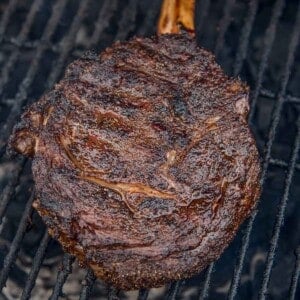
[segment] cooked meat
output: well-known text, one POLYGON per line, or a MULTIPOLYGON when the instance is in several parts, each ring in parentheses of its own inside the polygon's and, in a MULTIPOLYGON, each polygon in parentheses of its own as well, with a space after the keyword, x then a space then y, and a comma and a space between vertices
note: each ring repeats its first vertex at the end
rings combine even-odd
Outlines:
POLYGON ((254 140, 247 125, 246 118, 248 111, 248 87, 239 80, 227 77, 216 63, 212 54, 196 45, 195 40, 184 34, 145 38, 136 38, 124 43, 117 42, 98 56, 90 54, 72 63, 68 68, 63 79, 47 94, 25 111, 10 140, 10 145, 19 152, 32 157, 32 170, 36 188, 36 199, 34 206, 48 226, 50 234, 61 243, 65 251, 74 254, 82 264, 91 267, 98 277, 122 289, 159 286, 169 281, 188 277, 199 272, 220 255, 233 238, 239 226, 250 213, 257 201, 260 191, 259 183, 260 167, 258 154, 254 140))

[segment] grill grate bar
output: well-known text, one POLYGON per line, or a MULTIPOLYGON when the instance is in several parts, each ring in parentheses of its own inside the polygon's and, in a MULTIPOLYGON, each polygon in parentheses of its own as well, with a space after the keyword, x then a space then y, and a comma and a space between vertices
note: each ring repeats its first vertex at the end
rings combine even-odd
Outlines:
POLYGON ((295 299, 298 282, 299 278, 300 270, 300 248, 299 246, 296 250, 296 258, 295 265, 292 277, 290 289, 289 298, 291 300, 295 299))
POLYGON ((234 64, 233 73, 234 76, 237 76, 240 72, 247 54, 250 36, 257 11, 258 7, 258 0, 251 0, 249 3, 249 14, 248 14, 243 27, 241 34, 238 48, 237 53, 234 64))
MULTIPOLYGON (((295 24, 294 30, 289 48, 288 59, 285 68, 281 89, 274 113, 271 128, 269 132, 269 136, 263 169, 261 182, 264 183, 266 176, 271 157, 271 150, 273 142, 275 137, 276 129, 278 125, 280 117, 280 114, 284 100, 284 96, 290 75, 290 71, 293 63, 299 35, 299 18, 300 14, 298 12, 297 16, 297 20, 295 24)), ((245 256, 249 243, 249 239, 252 229, 254 221, 256 217, 257 211, 254 211, 250 218, 244 239, 239 257, 238 262, 235 269, 237 271, 237 275, 234 279, 233 286, 230 291, 231 299, 233 299, 236 294, 239 282, 245 256)), ((272 253, 273 249, 270 249, 271 252, 270 261, 267 265, 267 267, 263 282, 263 287, 267 287, 268 282, 273 262, 272 253)), ((280 206, 280 211, 285 208, 286 207, 280 206)), ((270 251, 268 255, 270 255, 270 251)))
POLYGON ((165 299, 170 300, 175 300, 178 295, 180 291, 180 287, 183 285, 184 281, 183 280, 179 280, 170 284, 166 297, 165 298, 165 299))
POLYGON ((1 19, 0 26, 0 42, 2 41, 3 37, 4 34, 9 21, 12 14, 15 10, 18 2, 18 0, 11 0, 8 5, 4 12, 4 13, 1 19))
MULTIPOLYGON (((29 12, 18 36, 16 39, 17 42, 23 43, 27 37, 29 33, 31 26, 33 23, 35 16, 39 9, 41 5, 43 0, 34 0, 33 4, 32 4, 29 12)), ((1 95, 3 92, 4 87, 8 81, 10 73, 18 59, 20 52, 19 48, 16 48, 14 52, 9 57, 7 62, 1 71, 0 92, 1 95)))
MULTIPOLYGON (((274 227, 267 258, 267 262, 265 270, 261 289, 260 294, 260 299, 265 299, 265 295, 267 291, 268 285, 273 264, 276 250, 284 217, 286 207, 289 195, 290 188, 295 170, 296 162, 300 145, 300 116, 297 125, 297 135, 289 167, 285 185, 284 194, 281 200, 278 215, 274 227)), ((285 93, 295 58, 297 48, 300 36, 300 2, 299 2, 297 15, 291 40, 288 51, 288 56, 284 72, 281 89, 278 100, 278 104, 275 110, 275 116, 273 120, 270 132, 269 141, 267 149, 266 160, 270 159, 271 151, 271 146, 273 141, 275 137, 277 124, 279 123, 281 108, 283 104, 284 100, 283 96, 285 93)))
POLYGON ((34 193, 33 191, 26 205, 20 222, 15 236, 12 242, 8 253, 5 258, 3 263, 3 267, 0 274, 0 291, 2 290, 5 284, 9 274, 11 267, 17 256, 20 246, 20 245, 25 234, 25 232, 27 228, 29 216, 31 214, 32 210, 32 204, 34 197, 34 193))
POLYGON ((62 44, 65 45, 59 50, 61 50, 60 55, 58 59, 53 66, 52 70, 48 78, 47 85, 48 89, 52 87, 57 80, 61 73, 64 67, 65 62, 67 59, 68 55, 72 48, 74 44, 76 39, 76 35, 81 24, 81 22, 88 7, 89 1, 90 0, 86 0, 84 1, 80 1, 80 5, 76 15, 75 16, 73 20, 69 31, 67 35, 64 39, 62 44))
MULTIPOLYGON (((74 18, 69 32, 65 39, 65 46, 62 50, 57 63, 55 66, 53 64, 53 70, 50 75, 48 82, 48 86, 52 86, 56 80, 60 73, 60 72, 64 65, 65 59, 66 61, 67 56, 71 49, 75 40, 75 35, 79 27, 85 11, 87 7, 88 1, 81 1, 80 4, 77 15, 74 18)), ((70 268, 64 268, 58 275, 56 283, 52 294, 51 299, 58 299, 60 292, 65 281, 71 270, 70 268)), ((8 271, 4 272, 3 268, 0 280, 0 288, 2 288, 6 281, 8 276, 8 271)), ((75 260, 69 256, 63 260, 63 265, 65 266, 69 265, 67 259, 75 260)), ((23 217, 26 217, 26 213, 24 213, 23 217)), ((29 206, 31 207, 32 200, 29 206)), ((14 249, 12 247, 10 250, 14 249)), ((22 223, 21 221, 20 227, 22 223)), ((20 241, 23 239, 21 238, 20 241)))
MULTIPOLYGON (((13 103, 13 106, 5 123, 2 127, 0 131, 0 135, 4 142, 10 134, 12 128, 15 122, 15 118, 19 115, 24 102, 27 98, 28 89, 29 89, 39 68, 39 64, 43 54, 47 50, 47 46, 56 28, 61 17, 66 4, 68 0, 62 0, 57 2, 54 6, 52 10, 52 14, 46 26, 46 28, 41 39, 41 44, 37 47, 36 54, 26 74, 19 87, 13 103)), ((1 145, 2 147, 5 145, 1 145)))
MULTIPOLYGON (((281 0, 277 0, 274 6, 270 22, 265 34, 264 45, 265 43, 264 51, 261 62, 259 68, 259 72, 254 93, 251 104, 249 119, 251 121, 253 117, 253 113, 257 100, 258 94, 260 90, 262 83, 263 76, 265 72, 267 65, 268 60, 275 37, 278 22, 284 7, 284 1, 281 0)), ((243 238, 243 241, 235 268, 234 275, 229 294, 230 299, 234 299, 239 285, 243 267, 244 263, 245 256, 249 245, 250 235, 252 231, 253 224, 255 220, 257 214, 257 210, 254 210, 250 217, 245 234, 243 238)), ((263 167, 261 178, 261 186, 263 186, 267 172, 271 157, 270 158, 271 148, 273 143, 273 139, 269 139, 267 147, 267 153, 265 156, 265 161, 263 167)), ((272 133, 277 127, 278 123, 273 121, 270 131, 270 137, 272 133)), ((280 110, 278 108, 273 115, 275 117, 280 114, 280 110)), ((277 106, 281 108, 281 105, 277 105, 277 106)), ((276 119, 280 118, 278 116, 276 119)))
MULTIPOLYGON (((61 54, 59 57, 56 65, 54 65, 51 74, 49 75, 48 86, 49 87, 53 85, 60 73, 64 65, 64 63, 72 47, 75 40, 75 36, 81 23, 83 16, 88 4, 88 1, 81 1, 80 6, 76 15, 73 20, 68 34, 65 39, 64 47, 61 50, 61 54)), ((74 258, 67 256, 67 258, 64 257, 63 262, 63 269, 58 274, 57 280, 52 294, 51 299, 58 299, 60 292, 67 277, 72 270, 69 268, 65 268, 69 265, 67 259, 74 260, 74 258)), ((8 273, 5 278, 3 276, 3 286, 8 278, 8 273)), ((23 216, 26 216, 25 212, 23 216)), ((0 282, 1 284, 1 279, 0 282)))
MULTIPOLYGON (((276 93, 273 92, 267 89, 263 88, 261 88, 260 93, 260 95, 270 98, 274 99, 275 98, 277 97, 276 93)), ((300 104, 300 97, 296 97, 288 94, 285 97, 287 102, 296 103, 300 104)))
POLYGON ((267 143, 265 159, 262 174, 262 182, 264 182, 267 172, 268 166, 270 162, 271 156, 271 150, 274 139, 275 139, 276 129, 278 125, 283 104, 285 99, 284 96, 286 92, 287 85, 290 77, 291 69, 292 69, 298 44, 300 32, 300 1, 297 14, 297 20, 296 20, 288 52, 288 56, 283 75, 282 83, 275 109, 274 110, 272 122, 271 127, 269 132, 268 143, 267 143))
POLYGON ((26 282, 25 288, 24 288, 22 293, 21 300, 25 300, 30 299, 31 292, 35 284, 36 279, 40 269, 50 238, 49 233, 48 235, 47 229, 42 239, 38 249, 33 260, 33 264, 29 275, 26 282))
POLYGON ((125 8, 123 12, 123 14, 118 25, 118 31, 115 37, 115 41, 118 40, 125 40, 129 33, 134 29, 136 16, 137 14, 137 6, 138 0, 129 0, 128 4, 125 8))
POLYGON ((214 267, 214 263, 211 263, 207 269, 206 272, 204 283, 203 287, 199 296, 199 300, 203 300, 207 298, 209 294, 210 283, 212 274, 214 267))
POLYGON ((277 29, 278 23, 284 8, 284 0, 277 0, 275 4, 273 9, 272 14, 269 25, 266 31, 264 39, 264 50, 258 70, 258 74, 256 84, 251 103, 251 107, 249 117, 250 122, 252 121, 257 100, 260 90, 262 86, 264 74, 267 67, 269 58, 274 41, 277 29))
MULTIPOLYGON (((238 56, 237 54, 236 60, 236 64, 240 64, 237 68, 235 64, 235 68, 240 69, 242 68, 244 58, 246 57, 247 47, 249 40, 248 41, 251 32, 252 24, 251 26, 249 25, 251 27, 248 28, 249 32, 250 33, 242 33, 246 35, 245 40, 245 42, 242 37, 240 41, 240 47, 244 49, 244 50, 239 50, 240 53, 240 51, 246 51, 244 54, 241 52, 241 54, 242 56, 238 58, 238 56), (246 44, 245 48, 242 47, 241 45, 244 41, 246 44), (237 59, 241 59, 241 61, 239 63, 237 59), (248 38, 247 36, 248 34, 248 38)), ((208 269, 207 272, 203 290, 202 289, 202 293, 205 289, 206 284, 207 286, 207 292, 204 296, 204 298, 200 298, 200 299, 204 299, 207 296, 210 283, 211 274, 213 269, 213 264, 211 264, 208 269)), ((82 296, 84 297, 79 299, 88 299, 88 296, 93 286, 94 281, 91 281, 91 283, 87 285, 84 284, 81 293, 82 296)), ((280 160, 272 159, 270 158, 268 162, 268 166, 269 164, 269 163, 280 166, 284 167, 288 167, 290 165, 280 160)), ((123 28, 127 29, 123 32, 127 31, 127 34, 125 34, 124 39, 125 39, 127 35, 132 29, 133 28, 128 28, 131 26, 124 26, 123 28)), ((146 290, 141 290, 139 296, 139 300, 141 295, 145 294, 146 296, 145 300, 146 299, 148 295, 148 291, 146 290)), ((290 101, 287 95, 284 100, 284 94, 280 97, 282 97, 282 102, 286 101, 290 101)), ((104 29, 102 25, 101 23, 102 30, 101 29, 97 39, 98 40, 100 36, 104 29)), ((179 290, 180 286, 180 282, 177 282, 173 284, 178 286, 177 290, 179 290)), ((290 97, 294 99, 295 100, 290 100, 298 103, 298 101, 299 99, 295 97, 290 97)), ((250 9, 249 11, 249 15, 247 17, 246 21, 250 22, 249 20, 251 13, 250 9)), ((225 29, 222 39, 222 45, 223 43, 225 34, 227 29, 225 29)), ((251 224, 248 236, 248 241, 250 236, 252 226, 251 224)), ((272 97, 270 98, 276 98, 276 94, 274 93, 272 93, 272 97)), ((66 277, 61 286, 61 290, 66 279, 68 275, 67 273, 66 277)), ((52 85, 54 82, 54 80, 52 84, 51 83, 50 77, 48 86, 52 85)), ((265 91, 262 91, 259 87, 259 94, 263 93, 265 91)), ((251 2, 249 5, 249 10, 252 3, 253 2, 258 2, 256 1, 251 1, 251 2)), ((92 272, 90 269, 87 273, 86 278, 88 277, 89 272, 92 272)), ((252 225, 256 215, 256 212, 255 212, 252 223, 252 225)), ((126 14, 125 12, 124 14, 126 17, 126 19, 130 19, 126 14)), ((94 36, 96 29, 97 25, 96 24, 94 34, 93 32, 92 37, 94 36)), ((300 166, 295 164, 295 168, 298 169, 299 167, 300 166)), ((296 276, 299 276, 299 270, 294 272, 296 275, 298 271, 298 275, 296 276)), ((227 28, 229 25, 231 20, 229 19, 228 21, 227 28)), ((230 1, 230 0, 227 2, 233 2, 234 5, 235 1, 234 0, 230 1)), ((297 279, 295 285, 295 289, 296 291, 297 283, 297 279)), ((105 6, 105 2, 103 6, 101 9, 101 10, 106 11, 102 8, 105 6)), ((132 5, 130 3, 127 8, 129 11, 129 7, 132 5)), ((0 211, 1 213, 1 209, 2 203, 1 201, 0 207, 0 211)), ((251 222, 252 216, 251 218, 247 228, 249 227, 249 225, 251 222)), ((278 114, 278 119, 280 114, 281 108, 278 114)), ((224 13, 223 22, 225 18, 225 11, 224 13)), ((256 12, 255 11, 253 18, 254 20, 255 16, 256 12)), ((246 23, 243 30, 247 31, 246 30, 245 27, 246 27, 246 23)), ((64 65, 62 62, 61 66, 62 64, 61 71, 64 65)), ((133 27, 132 23, 134 23, 134 19, 133 19, 131 24, 133 27)), ((229 17, 230 18, 230 13, 230 9, 228 15, 229 15, 228 19, 229 17)), ((245 252, 246 254, 247 248, 247 247, 246 245, 245 252)), ((18 42, 16 42, 16 44, 19 48, 18 42)), ((58 74, 56 78, 59 76, 60 72, 58 72, 58 74)), ((60 51, 58 48, 56 50, 57 52, 60 51)), ((241 269, 242 271, 243 264, 241 265, 241 269)), ((136 0, 132 0, 132 2, 136 2, 136 0)), ((110 18, 108 18, 107 23, 108 23, 110 18)), ((276 124, 274 128, 276 129, 277 125, 276 124)), ((102 19, 99 23, 103 22, 102 19)), ((73 45, 69 48, 72 49, 73 45)), ((247 231, 246 234, 244 237, 244 240, 247 233, 247 231)), ((112 0, 111 2, 115 1, 116 0, 112 0)), ((92 43, 97 43, 95 42, 89 42, 92 43)), ((223 46, 220 46, 220 50, 222 47, 223 46)), ((267 171, 268 170, 265 170, 265 174, 267 171)), ((244 258, 241 260, 244 261, 244 258)), ((298 261, 300 260, 297 257, 298 261)), ((234 72, 236 72, 235 69, 234 70, 234 72)), ((174 300, 176 296, 177 295, 175 295, 174 300)), ((56 299, 58 298, 54 298, 52 299, 56 299)), ((207 1, 208 3, 210 2, 208 1, 207 1)), ((110 4, 109 7, 111 7, 110 4)), ((132 13, 132 11, 129 12, 132 13)), ((102 13, 103 15, 105 14, 103 13, 102 13)), ((108 2, 107 0, 106 3, 108 2)), ((221 22, 220 25, 222 22, 221 20, 221 22)), ((275 31, 276 33, 276 28, 275 31)), ((220 36, 221 32, 219 35, 220 36)), ((237 285, 239 284, 238 282, 237 285)), ((1 27, 1 23, 0 25, 1 27)))
POLYGON ((228 297, 229 300, 233 300, 235 297, 237 293, 238 288, 240 281, 241 276, 245 258, 249 243, 251 231, 252 231, 253 224, 257 214, 257 210, 254 210, 248 222, 246 230, 243 236, 242 245, 238 258, 238 260, 235 266, 232 282, 231 283, 229 292, 228 297))
POLYGON ((92 270, 90 269, 88 269, 84 280, 82 284, 82 288, 80 293, 80 297, 79 300, 85 300, 89 299, 89 297, 92 291, 96 278, 92 270))
POLYGON ((0 225, 2 222, 2 220, 7 208, 8 204, 14 193, 15 189, 18 184, 21 173, 24 167, 26 159, 22 158, 18 162, 15 170, 10 181, 6 186, 3 191, 1 195, 0 208, 0 225))
POLYGON ((108 289, 108 297, 107 295, 108 300, 119 300, 118 294, 119 292, 119 290, 112 286, 109 286, 108 289))
POLYGON ((138 300, 147 300, 149 294, 149 290, 147 289, 142 289, 139 291, 138 300))
POLYGON ((272 237, 270 242, 270 246, 267 257, 267 261, 263 278, 262 286, 260 291, 259 298, 261 300, 265 299, 270 278, 272 268, 274 261, 275 254, 278 243, 282 225, 284 219, 287 202, 289 197, 290 189, 293 179, 295 169, 296 161, 298 157, 298 153, 300 148, 300 116, 297 123, 297 130, 298 130, 292 155, 287 176, 286 179, 284 193, 282 198, 280 202, 278 214, 274 225, 272 237))
POLYGON ((106 0, 101 8, 99 12, 98 17, 95 23, 95 28, 93 33, 88 43, 88 48, 90 48, 98 43, 99 40, 102 32, 108 27, 109 23, 109 22, 117 8, 117 1, 115 0, 106 0))
POLYGON ((58 273, 57 278, 52 294, 49 299, 50 300, 58 300, 62 293, 63 286, 68 276, 72 271, 72 265, 75 259, 70 254, 66 253, 63 257, 61 270, 58 273))
MULTIPOLYGON (((277 159, 272 159, 271 157, 270 162, 270 164, 280 167, 287 168, 289 166, 287 162, 277 159)), ((295 169, 298 171, 300 171, 300 164, 296 164, 295 169)))
POLYGON ((214 50, 215 55, 218 56, 223 46, 224 42, 225 34, 231 22, 231 13, 232 9, 235 4, 235 0, 227 0, 225 5, 224 7, 224 11, 223 16, 220 22, 219 27, 219 33, 216 42, 214 50))

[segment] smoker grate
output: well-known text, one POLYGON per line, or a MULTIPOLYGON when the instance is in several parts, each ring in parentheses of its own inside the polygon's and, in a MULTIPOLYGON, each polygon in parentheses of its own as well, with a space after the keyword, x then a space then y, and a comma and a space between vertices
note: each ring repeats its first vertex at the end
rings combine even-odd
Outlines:
MULTIPOLYGON (((261 202, 231 246, 217 262, 211 264, 206 271, 193 279, 172 283, 158 294, 148 290, 140 290, 138 294, 125 294, 111 287, 101 289, 96 287, 100 284, 89 269, 85 270, 80 289, 76 295, 68 295, 68 299, 87 299, 106 295, 109 300, 125 297, 132 299, 212 299, 250 299, 254 298, 293 299, 300 297, 298 285, 300 269, 300 244, 298 238, 291 242, 286 237, 287 245, 282 251, 281 231, 286 231, 295 237, 300 226, 297 216, 299 209, 296 200, 300 192, 298 187, 300 166, 298 154, 300 145, 300 94, 294 82, 299 81, 299 74, 293 70, 300 60, 298 48, 300 32, 300 1, 278 1, 259 0, 240 1, 236 0, 216 1, 200 0, 196 2, 197 38, 201 45, 213 49, 219 61, 227 71, 235 76, 239 73, 251 86, 251 109, 249 121, 257 138, 259 147, 264 156, 262 180, 263 193, 261 202), (288 145, 278 142, 279 132, 284 132, 288 139, 288 145), (262 252, 260 265, 255 264, 258 250, 262 252), (283 156, 277 149, 282 147, 287 155, 283 156), (276 254, 283 262, 283 268, 276 260, 276 254), (290 128, 290 118, 294 122, 290 128), (282 280, 283 274, 289 274, 282 280), (266 229, 265 234, 259 234, 266 229)), ((12 162, 5 157, 5 146, 14 124, 25 105, 35 100, 58 80, 69 61, 81 55, 87 49, 95 48, 99 51, 118 39, 123 40, 134 34, 146 35, 153 34, 161 1, 115 0, 96 1, 92 0, 75 1, 67 0, 48 1, 44 0, 11 0, 0 5, 0 41, 1 45, 0 56, 0 141, 1 153, 0 183, 2 187, 0 203, 0 287, 3 297, 9 298, 6 286, 21 256, 24 241, 33 229, 36 219, 31 206, 34 191, 30 191, 29 201, 25 200, 32 185, 28 180, 28 163, 26 159, 18 157, 12 162), (10 210, 18 206, 20 219, 13 220, 10 210), (8 167, 13 162, 9 176, 3 170, 8 167), (39 38, 37 33, 42 27, 43 32, 39 38), (17 202, 27 201, 25 206, 17 202), (15 202, 19 205, 10 208, 15 202), (1 251, 8 245, 6 251, 1 251)), ((42 225, 38 232, 37 246, 28 267, 23 269, 28 273, 17 298, 26 299, 33 297, 40 300, 42 296, 33 296, 38 277, 49 252, 57 248, 42 225)), ((55 281, 50 284, 48 298, 55 299, 63 298, 65 284, 73 273, 74 257, 64 253, 55 281)))

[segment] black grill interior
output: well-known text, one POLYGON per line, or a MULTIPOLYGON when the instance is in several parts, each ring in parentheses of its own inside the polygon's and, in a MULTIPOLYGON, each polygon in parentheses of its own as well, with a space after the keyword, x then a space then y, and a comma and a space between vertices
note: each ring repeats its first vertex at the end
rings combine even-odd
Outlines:
POLYGON ((0 205, 0 299, 196 299, 300 299, 299 277, 300 267, 300 203, 300 159, 299 155, 300 137, 300 53, 299 48, 300 24, 300 2, 279 0, 221 0, 215 1, 199 0, 196 4, 197 39, 200 45, 213 51, 228 74, 239 76, 251 86, 251 110, 249 121, 261 154, 263 167, 262 185, 263 191, 260 203, 257 209, 243 226, 233 242, 219 259, 196 277, 157 289, 128 292, 118 291, 95 279, 91 271, 80 268, 71 256, 63 253, 59 245, 48 236, 45 226, 35 211, 31 208, 34 192, 29 160, 21 157, 11 159, 6 156, 6 144, 12 128, 26 104, 35 101, 60 78, 67 64, 91 48, 99 52, 116 40, 124 40, 136 35, 148 36, 155 33, 161 0, 54 0, 2 0, 0 4, 0 152, 1 156, 0 175, 1 196, 0 205))

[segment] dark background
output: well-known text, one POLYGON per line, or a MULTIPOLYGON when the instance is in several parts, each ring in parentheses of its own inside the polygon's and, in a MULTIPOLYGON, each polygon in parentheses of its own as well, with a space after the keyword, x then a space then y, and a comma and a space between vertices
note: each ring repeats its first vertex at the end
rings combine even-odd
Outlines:
MULTIPOLYGON (((299 123, 300 93, 300 53, 298 45, 300 26, 300 1, 242 1, 232 0, 206 1, 197 1, 196 10, 197 39, 200 45, 216 53, 217 59, 229 75, 238 75, 251 86, 252 108, 249 121, 259 149, 264 167, 263 192, 253 226, 237 292, 236 299, 258 299, 267 264, 272 267, 266 297, 268 299, 288 299, 293 273, 295 277, 296 251, 300 252, 300 205, 299 200, 300 192, 299 123), (267 259, 272 237, 275 257, 272 265, 267 259), (282 216, 285 220, 279 228, 282 216), (280 233, 277 244, 276 236, 280 233)), ((1 149, 0 184, 2 193, 0 200, 0 216, 2 204, 3 212, 0 229, 0 269, 16 233, 33 185, 30 169, 30 162, 17 157, 13 160, 5 156, 5 146, 12 127, 26 104, 36 100, 60 78, 66 65, 89 49, 99 52, 117 40, 124 40, 136 35, 149 36, 155 34, 161 0, 129 0, 91 1, 68 0, 63 8, 63 0, 50 1, 46 0, 1 0, 0 5, 0 142, 1 149), (50 37, 45 35, 45 29, 52 13, 61 13, 60 21, 52 26, 53 33, 50 37), (37 10, 33 15, 32 22, 28 21, 28 13, 35 6, 37 10), (5 25, 5 15, 12 6, 12 11, 5 25)), ((210 269, 189 280, 150 292, 149 299, 165 299, 172 296, 173 291, 178 291, 176 299, 197 299, 205 296, 209 299, 226 299, 228 294, 248 223, 246 222, 235 239, 222 256, 210 269)), ((5 288, 0 299, 18 299, 25 284, 35 254, 45 230, 44 225, 36 213, 32 211, 18 257, 14 262, 5 288)), ((45 259, 32 294, 32 299, 47 299, 51 294, 62 259, 62 252, 58 244, 51 240, 48 245, 45 259)), ((64 288, 65 295, 60 299, 78 299, 81 281, 85 274, 76 264, 64 288)), ((109 288, 98 280, 93 288, 92 299, 106 298, 109 288)), ((136 293, 124 294, 120 292, 118 297, 136 299, 136 293)), ((295 299, 300 299, 300 287, 296 292, 295 299)))

